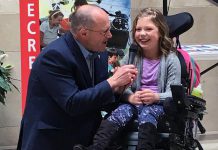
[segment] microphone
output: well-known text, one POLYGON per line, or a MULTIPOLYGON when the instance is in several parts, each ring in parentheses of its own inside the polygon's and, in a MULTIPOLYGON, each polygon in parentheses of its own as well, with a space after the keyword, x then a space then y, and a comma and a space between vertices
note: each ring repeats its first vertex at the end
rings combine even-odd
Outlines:
MULTIPOLYGON (((135 56, 136 56, 138 49, 138 45, 134 43, 133 42, 130 46, 129 51, 129 55, 128 64, 133 64, 135 56)), ((125 85, 122 91, 121 95, 120 95, 118 100, 120 101, 122 96, 124 95, 124 93, 125 89, 129 86, 127 85, 125 85)))
POLYGON ((128 64, 133 64, 135 56, 136 56, 138 49, 138 48, 137 44, 133 43, 133 45, 132 43, 129 49, 129 57, 128 64))

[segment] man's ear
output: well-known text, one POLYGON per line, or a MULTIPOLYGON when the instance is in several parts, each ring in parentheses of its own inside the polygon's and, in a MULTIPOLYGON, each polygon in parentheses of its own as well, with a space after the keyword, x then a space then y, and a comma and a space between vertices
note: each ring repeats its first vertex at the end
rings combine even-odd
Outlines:
POLYGON ((79 31, 81 36, 86 36, 87 34, 87 30, 85 28, 81 28, 80 31, 79 31))

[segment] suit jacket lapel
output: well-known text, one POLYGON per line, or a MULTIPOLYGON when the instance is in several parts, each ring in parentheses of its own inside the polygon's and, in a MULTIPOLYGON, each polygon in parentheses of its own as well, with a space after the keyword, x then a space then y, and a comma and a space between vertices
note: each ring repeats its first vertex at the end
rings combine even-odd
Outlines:
POLYGON ((96 58, 95 59, 94 64, 95 68, 94 70, 95 84, 98 84, 99 82, 103 82, 102 81, 107 79, 108 77, 108 55, 106 51, 104 52, 100 52, 96 58))
POLYGON ((77 63, 78 67, 82 73, 82 75, 83 75, 85 79, 87 84, 89 87, 92 86, 92 81, 89 71, 86 61, 82 53, 73 36, 70 32, 68 33, 66 33, 65 36, 66 41, 70 49, 71 49, 77 63))

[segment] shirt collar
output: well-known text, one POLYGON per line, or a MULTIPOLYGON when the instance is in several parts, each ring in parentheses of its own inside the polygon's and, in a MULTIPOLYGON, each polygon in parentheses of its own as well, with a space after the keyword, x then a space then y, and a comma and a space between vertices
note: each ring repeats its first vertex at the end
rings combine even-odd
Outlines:
POLYGON ((76 40, 77 43, 82 52, 82 53, 86 60, 87 59, 92 59, 93 57, 93 59, 97 57, 98 53, 96 52, 91 52, 86 49, 81 43, 80 45, 80 42, 76 40))

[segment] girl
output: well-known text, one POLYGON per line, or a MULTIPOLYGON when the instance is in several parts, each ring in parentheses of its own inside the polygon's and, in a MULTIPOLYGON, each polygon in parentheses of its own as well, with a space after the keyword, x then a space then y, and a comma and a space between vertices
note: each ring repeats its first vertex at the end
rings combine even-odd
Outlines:
POLYGON ((59 10, 55 10, 53 11, 49 11, 49 13, 48 20, 43 21, 41 25, 40 26, 40 47, 42 48, 46 46, 50 43, 56 39, 57 39, 58 36, 58 32, 63 33, 64 33, 64 29, 63 31, 60 25, 60 21, 61 22, 64 16, 62 12, 59 10))
MULTIPOLYGON (((163 15, 160 11, 150 8, 146 8, 141 10, 134 20, 132 32, 133 41, 138 45, 138 52, 134 60, 134 63, 138 70, 138 75, 132 86, 125 90, 123 97, 123 100, 127 102, 126 104, 122 104, 112 112, 108 118, 102 121, 99 129, 94 138, 94 143, 87 149, 93 149, 104 150, 110 143, 119 130, 124 128, 136 115, 139 123, 138 143, 137 150, 151 150, 155 148, 155 142, 157 131, 157 121, 159 117, 164 114, 163 107, 160 102, 172 96, 170 86, 172 84, 180 84, 181 80, 181 68, 180 63, 176 55, 172 40, 168 37, 169 30, 163 15)), ((128 52, 121 62, 121 64, 128 64, 128 52)), ((86 149, 81 146, 77 146, 77 149, 86 149)))

